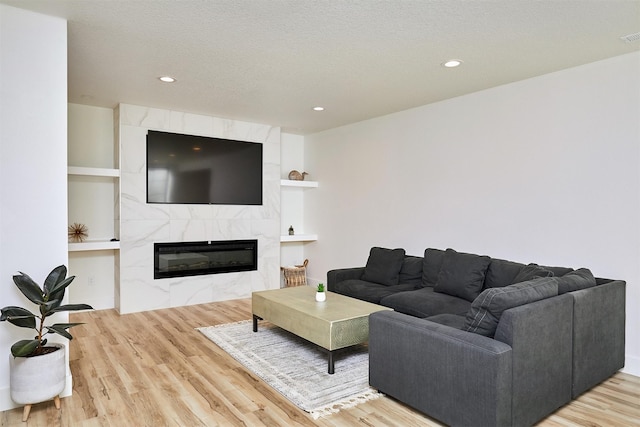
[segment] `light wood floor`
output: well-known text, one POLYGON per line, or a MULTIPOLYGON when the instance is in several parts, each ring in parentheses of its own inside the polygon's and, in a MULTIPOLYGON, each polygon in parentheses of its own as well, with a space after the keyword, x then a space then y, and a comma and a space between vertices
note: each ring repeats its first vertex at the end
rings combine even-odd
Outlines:
MULTIPOLYGON (((385 397, 345 410, 326 418, 314 420, 285 399, 193 328, 250 319, 250 300, 245 299, 124 315, 120 316, 114 309, 71 314, 71 321, 87 323, 71 330, 75 338, 70 344, 70 365, 74 378, 73 396, 62 399, 62 409, 57 411, 52 401, 34 405, 28 423, 21 423, 22 409, 0 412, 1 426, 302 426, 441 426, 434 421, 389 398, 385 397)), ((540 426, 640 426, 640 378, 619 373, 541 422, 540 426)))

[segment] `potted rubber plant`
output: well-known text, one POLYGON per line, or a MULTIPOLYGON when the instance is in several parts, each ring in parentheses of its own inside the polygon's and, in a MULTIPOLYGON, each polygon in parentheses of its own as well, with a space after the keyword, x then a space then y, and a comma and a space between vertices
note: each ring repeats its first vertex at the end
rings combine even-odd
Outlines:
POLYGON ((55 323, 50 325, 44 324, 47 318, 59 312, 94 309, 89 304, 62 304, 66 290, 76 276, 67 277, 67 268, 61 264, 49 273, 42 287, 26 274, 21 272, 13 277, 14 283, 26 298, 38 307, 37 315, 25 308, 14 306, 8 306, 1 309, 0 321, 6 321, 16 326, 34 330, 35 337, 18 341, 11 346, 10 365, 10 390, 12 401, 25 405, 22 421, 26 421, 32 404, 54 399, 57 408, 60 408, 59 394, 64 390, 66 377, 66 353, 64 344, 56 343, 47 344, 47 334, 57 334, 70 340, 73 338, 68 329, 81 323, 55 323))

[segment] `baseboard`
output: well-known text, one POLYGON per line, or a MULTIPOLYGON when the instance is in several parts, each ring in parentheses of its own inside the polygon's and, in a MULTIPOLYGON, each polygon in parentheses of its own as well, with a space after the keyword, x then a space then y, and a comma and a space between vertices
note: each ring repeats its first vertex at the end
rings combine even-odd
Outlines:
POLYGON ((625 355, 625 366, 621 371, 628 374, 640 377, 640 357, 625 355))
MULTIPOLYGON (((4 411, 22 407, 23 405, 16 404, 11 398, 9 386, 4 388, 0 389, 0 411, 4 411)), ((65 387, 63 391, 60 395, 61 398, 71 396, 72 394, 72 375, 68 374, 66 378, 65 387)))

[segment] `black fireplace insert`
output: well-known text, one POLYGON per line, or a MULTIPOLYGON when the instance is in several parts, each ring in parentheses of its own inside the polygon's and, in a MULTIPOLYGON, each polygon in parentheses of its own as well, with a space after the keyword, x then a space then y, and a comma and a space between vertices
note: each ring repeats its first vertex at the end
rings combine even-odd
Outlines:
POLYGON ((206 241, 162 243, 154 243, 154 279, 200 275, 257 270, 257 240, 229 240, 225 241, 206 241))

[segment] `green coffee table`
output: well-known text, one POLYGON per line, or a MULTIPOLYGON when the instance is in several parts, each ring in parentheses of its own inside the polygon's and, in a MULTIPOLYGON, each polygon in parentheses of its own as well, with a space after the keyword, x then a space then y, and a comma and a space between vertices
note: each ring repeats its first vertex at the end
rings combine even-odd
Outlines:
POLYGON ((315 288, 308 286, 299 286, 272 290, 252 292, 253 331, 258 332, 258 321, 264 319, 329 351, 328 364, 328 374, 334 374, 334 356, 336 350, 362 343, 368 341, 369 331, 369 314, 379 311, 392 309, 331 292, 326 292, 326 302, 315 302, 315 288))

